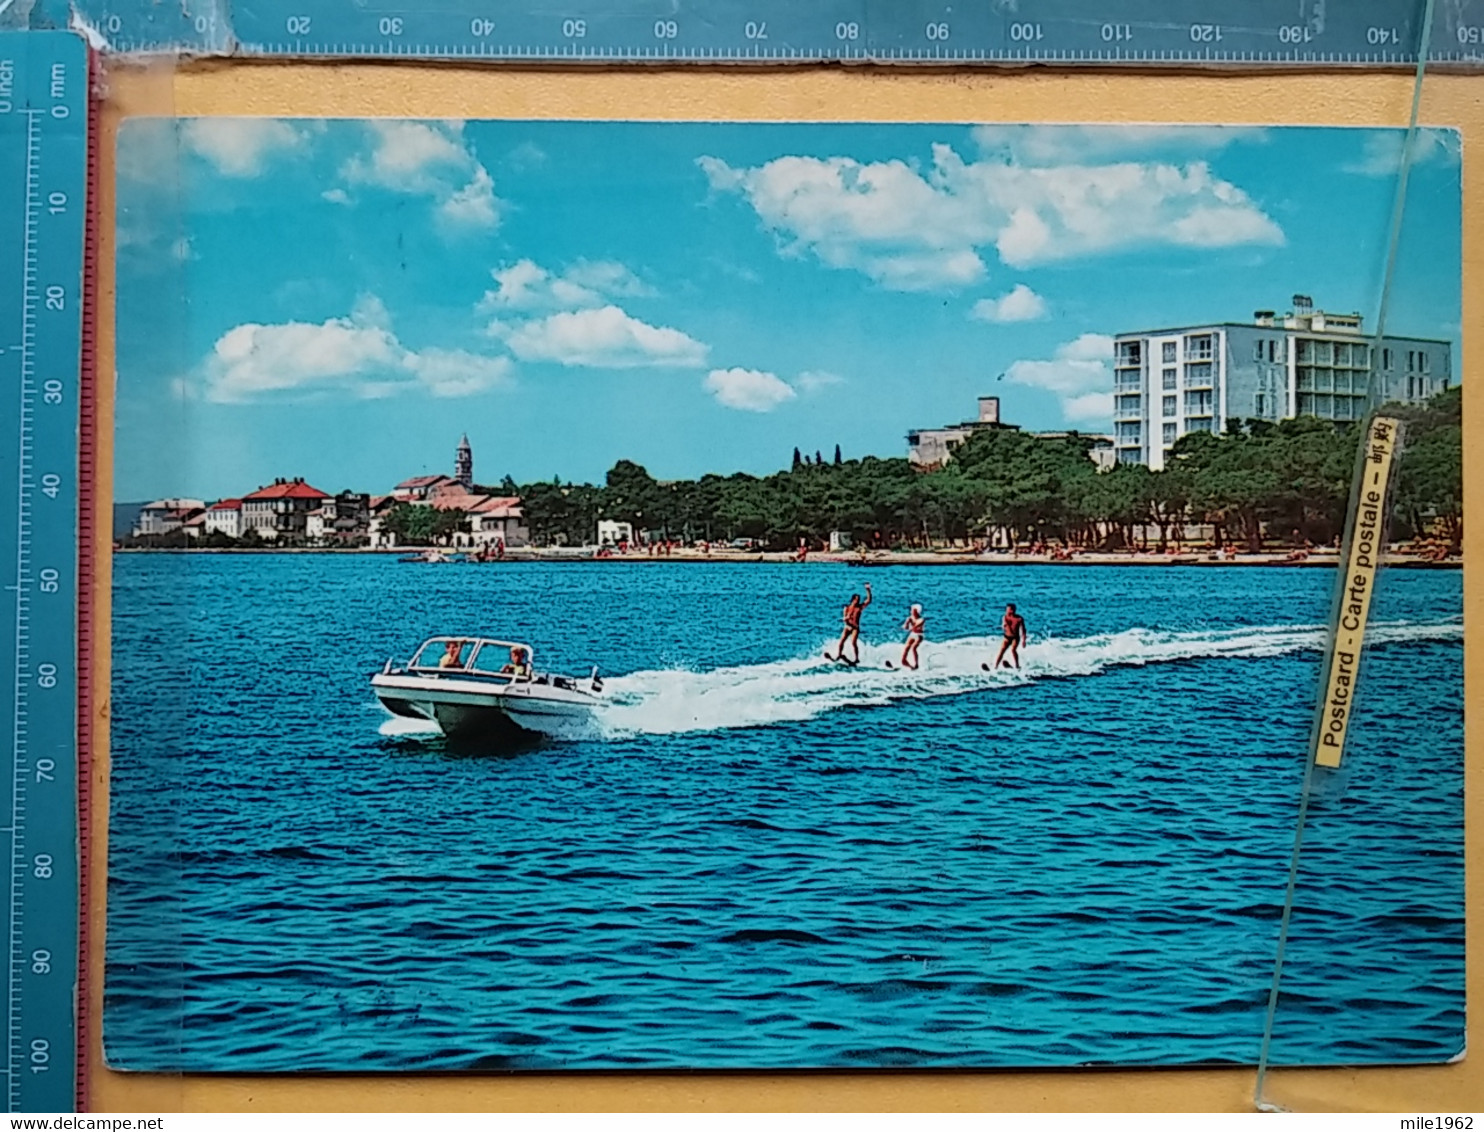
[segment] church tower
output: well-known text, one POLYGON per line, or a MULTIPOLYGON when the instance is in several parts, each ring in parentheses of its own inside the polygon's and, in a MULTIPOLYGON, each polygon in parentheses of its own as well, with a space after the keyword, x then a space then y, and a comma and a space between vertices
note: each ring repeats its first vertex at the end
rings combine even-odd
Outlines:
POLYGON ((471 488, 473 483, 472 472, 473 462, 471 445, 465 433, 461 439, 456 451, 455 474, 455 479, 467 490, 471 488))

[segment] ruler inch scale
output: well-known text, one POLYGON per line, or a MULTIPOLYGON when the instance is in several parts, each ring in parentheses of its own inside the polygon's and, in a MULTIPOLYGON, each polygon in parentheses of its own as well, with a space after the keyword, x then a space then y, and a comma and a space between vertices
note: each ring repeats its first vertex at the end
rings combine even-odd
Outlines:
MULTIPOLYGON (((782 0, 237 0, 71 0, 42 0, 33 19, 55 24, 63 14, 109 52, 274 57, 424 59, 530 63, 767 65, 825 63, 960 67, 1033 65, 1264 68, 1407 68, 1417 64, 1423 0, 1202 0, 1174 19, 1165 0, 821 0, 805 6, 782 0)), ((1484 0, 1453 0, 1436 19, 1428 46, 1429 67, 1463 71, 1484 70, 1484 0)))
POLYGON ((79 568, 79 407, 83 326, 83 260, 87 207, 90 64, 85 40, 68 32, 0 32, 0 192, 5 270, 0 275, 0 377, 8 407, 0 417, 0 671, 13 717, 9 772, 0 776, 0 816, 10 861, 5 873, 5 1100, 9 1112, 71 1112, 76 1107, 80 915, 78 694, 85 677, 78 665, 79 568))

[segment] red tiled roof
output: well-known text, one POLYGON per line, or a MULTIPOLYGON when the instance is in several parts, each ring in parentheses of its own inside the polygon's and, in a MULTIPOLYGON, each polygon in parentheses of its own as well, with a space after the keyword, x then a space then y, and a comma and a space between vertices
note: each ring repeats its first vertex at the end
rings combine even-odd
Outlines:
POLYGON ((211 505, 209 510, 214 511, 240 510, 242 501, 234 498, 221 500, 211 505))
POLYGON ((414 477, 397 484, 395 490, 407 490, 427 486, 444 481, 453 482, 450 477, 440 474, 414 477))
POLYGON ((286 499, 327 499, 329 495, 301 481, 293 481, 270 485, 262 488, 243 497, 244 501, 251 500, 286 499))
POLYGON ((428 500, 434 509, 471 511, 489 499, 489 496, 469 494, 460 489, 439 491, 428 500))
POLYGON ((497 517, 518 518, 522 516, 521 501, 519 497, 486 497, 476 505, 468 509, 472 512, 497 517))

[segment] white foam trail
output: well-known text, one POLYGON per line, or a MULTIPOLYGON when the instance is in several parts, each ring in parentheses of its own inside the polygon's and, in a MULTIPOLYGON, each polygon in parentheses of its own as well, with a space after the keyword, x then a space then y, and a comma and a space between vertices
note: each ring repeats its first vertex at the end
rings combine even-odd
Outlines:
MULTIPOLYGON (((1022 670, 982 671, 981 664, 994 661, 1001 637, 967 637, 923 644, 920 671, 887 670, 884 664, 900 660, 900 644, 862 645, 860 668, 845 667, 823 659, 824 644, 814 656, 697 672, 683 669, 648 670, 606 679, 606 702, 597 719, 608 736, 681 733, 806 720, 843 707, 877 705, 905 699, 924 699, 1019 685, 1039 679, 1087 676, 1118 666, 1138 666, 1190 659, 1224 657, 1269 657, 1323 648, 1326 628, 1318 625, 1286 625, 1223 630, 1170 631, 1135 629, 1077 638, 1034 638, 1022 654, 1022 670)), ((1395 623, 1368 627, 1367 644, 1462 639, 1462 621, 1430 624, 1395 623)))
POLYGON ((436 722, 392 715, 380 724, 379 733, 384 736, 399 738, 433 738, 442 734, 436 722))

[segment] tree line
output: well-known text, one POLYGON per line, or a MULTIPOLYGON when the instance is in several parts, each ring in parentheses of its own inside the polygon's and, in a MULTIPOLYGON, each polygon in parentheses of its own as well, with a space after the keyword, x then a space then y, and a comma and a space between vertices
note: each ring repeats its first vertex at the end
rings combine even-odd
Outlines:
MULTIPOLYGON (((821 544, 835 531, 848 533, 857 545, 915 547, 947 542, 1050 543, 1105 549, 1167 543, 1189 523, 1211 524, 1216 540, 1258 549, 1266 542, 1329 544, 1342 530, 1362 425, 1303 417, 1279 422, 1228 420, 1225 434, 1190 433, 1176 442, 1164 470, 1121 464, 1100 472, 1089 457, 1094 441, 1084 436, 1039 437, 1010 428, 978 430, 937 470, 918 472, 905 458, 813 459, 796 454, 791 468, 760 477, 740 473, 661 483, 634 461, 618 460, 601 486, 550 481, 515 485, 508 478, 499 490, 519 495, 535 543, 590 545, 600 519, 624 521, 653 538, 718 542, 747 538, 778 549, 821 544)), ((1392 537, 1402 539, 1435 532, 1457 548, 1462 542, 1461 391, 1455 387, 1421 406, 1389 406, 1387 412, 1406 421, 1406 442, 1397 477, 1392 537)))
MULTIPOLYGON (((1328 544, 1341 534, 1362 425, 1302 417, 1281 422, 1228 420, 1225 434, 1191 433, 1176 442, 1164 470, 1121 464, 1100 472, 1089 457, 1094 439, 1076 434, 1043 438, 1011 428, 977 430, 940 469, 922 472, 904 458, 845 458, 795 452, 790 468, 762 477, 740 473, 661 483, 635 462, 619 459, 600 485, 546 481, 473 488, 474 492, 518 496, 536 545, 592 545, 599 519, 618 520, 654 539, 720 543, 744 538, 778 550, 824 545, 832 532, 844 532, 859 546, 914 548, 947 543, 1060 543, 1085 550, 1167 545, 1190 523, 1210 524, 1216 542, 1246 546, 1328 544)), ((1405 445, 1396 478, 1391 536, 1401 540, 1432 534, 1460 549, 1463 535, 1461 390, 1456 387, 1419 406, 1388 405, 1386 413, 1406 421, 1405 445)), ((384 519, 402 546, 440 543, 469 528, 466 515, 400 503, 384 519)), ((252 531, 238 541, 216 532, 194 544, 178 531, 123 542, 140 546, 267 546, 252 531)))

